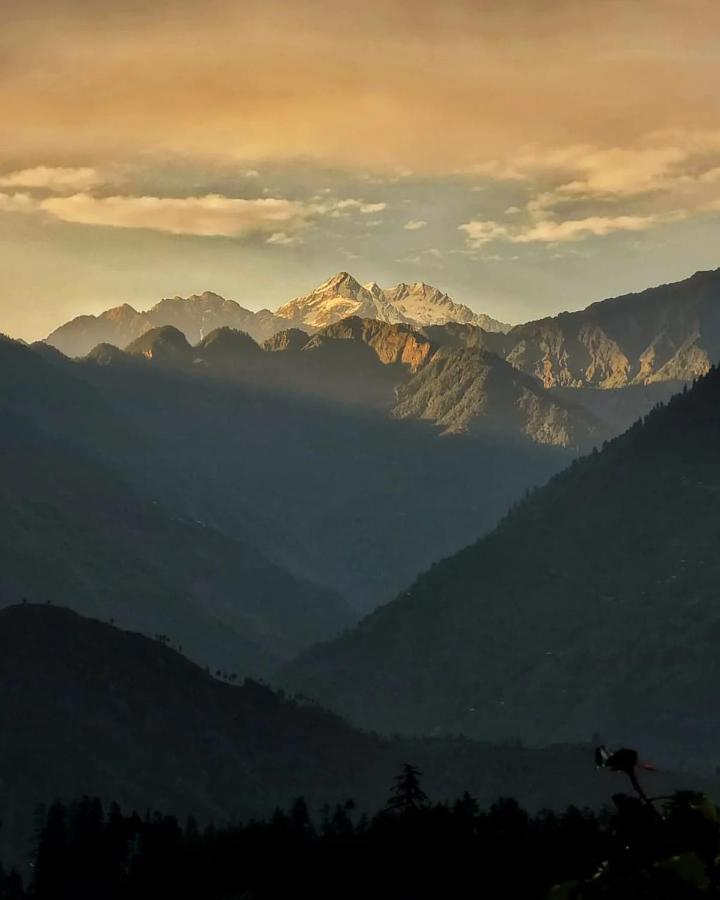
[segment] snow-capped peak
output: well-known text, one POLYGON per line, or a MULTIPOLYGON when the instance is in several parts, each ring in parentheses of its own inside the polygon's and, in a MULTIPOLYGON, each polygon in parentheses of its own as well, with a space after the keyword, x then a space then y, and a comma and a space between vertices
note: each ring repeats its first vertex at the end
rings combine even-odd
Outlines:
POLYGON ((438 289, 423 282, 401 283, 385 290, 373 281, 362 285, 348 272, 340 272, 306 295, 295 298, 277 310, 276 315, 287 319, 294 325, 307 328, 320 328, 352 315, 393 323, 403 323, 420 326, 457 322, 476 325, 490 331, 506 331, 509 327, 454 301, 438 289))

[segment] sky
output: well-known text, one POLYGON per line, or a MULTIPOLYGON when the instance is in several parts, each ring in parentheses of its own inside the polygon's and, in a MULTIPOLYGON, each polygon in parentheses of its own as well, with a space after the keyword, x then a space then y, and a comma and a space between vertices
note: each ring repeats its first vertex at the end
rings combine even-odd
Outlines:
POLYGON ((163 297, 213 290, 252 309, 274 308, 345 269, 364 282, 427 281, 480 312, 514 324, 720 266, 720 5, 714 0, 316 0, 0 0, 0 331, 32 341, 75 315, 100 312, 125 301, 144 309, 163 297))

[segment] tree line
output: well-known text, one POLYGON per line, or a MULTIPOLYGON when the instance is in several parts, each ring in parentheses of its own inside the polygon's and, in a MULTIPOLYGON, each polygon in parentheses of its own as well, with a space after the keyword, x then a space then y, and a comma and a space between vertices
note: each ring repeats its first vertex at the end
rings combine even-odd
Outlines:
POLYGON ((433 803, 423 791, 420 771, 407 763, 394 781, 386 807, 371 817, 359 813, 351 800, 312 814, 303 798, 265 820, 215 827, 154 812, 124 813, 116 803, 106 807, 98 798, 85 797, 68 804, 58 801, 40 814, 30 877, 25 886, 17 872, 0 872, 0 900, 277 900, 298 897, 320 900, 367 900, 377 898, 549 898, 553 900, 643 900, 683 900, 720 895, 720 826, 716 806, 704 795, 685 791, 661 798, 650 798, 640 785, 635 751, 606 752, 602 747, 595 756, 597 764, 629 776, 630 793, 615 793, 612 806, 598 812, 572 807, 561 813, 542 811, 532 816, 511 799, 502 799, 484 811, 468 793, 451 802, 433 803))

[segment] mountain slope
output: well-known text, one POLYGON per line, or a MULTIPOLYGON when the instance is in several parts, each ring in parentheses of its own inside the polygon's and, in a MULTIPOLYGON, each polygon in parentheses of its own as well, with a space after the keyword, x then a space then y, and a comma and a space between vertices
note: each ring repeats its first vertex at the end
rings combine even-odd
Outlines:
POLYGON ((354 797, 364 810, 374 811, 384 804, 391 781, 403 762, 410 760, 424 770, 423 785, 433 799, 452 798, 469 789, 483 805, 510 793, 532 808, 547 806, 561 808, 571 802, 600 805, 612 786, 592 770, 590 747, 557 747, 539 752, 516 746, 475 745, 464 741, 386 741, 354 730, 336 716, 312 706, 294 703, 251 680, 237 687, 215 679, 165 645, 55 607, 29 604, 0 610, 0 816, 0 853, 4 863, 26 858, 37 805, 89 795, 120 803, 128 810, 158 809, 184 817, 191 813, 203 822, 271 815, 276 806, 288 807, 296 797, 305 795, 313 810, 354 797))
POLYGON ((578 461, 513 511, 490 536, 430 569, 406 591, 343 636, 302 656, 288 671, 287 683, 341 710, 358 724, 388 730, 459 733, 491 739, 518 737, 535 742, 586 738, 599 731, 606 738, 664 750, 677 763, 715 766, 720 733, 716 699, 720 689, 718 584, 720 564, 715 545, 720 519, 720 372, 714 369, 689 392, 679 395, 601 451, 578 461))
POLYGON ((340 272, 306 295, 295 298, 277 310, 276 315, 284 318, 294 326, 317 329, 330 325, 350 316, 392 323, 404 323, 418 326, 456 322, 467 323, 492 331, 503 332, 510 327, 483 314, 476 314, 468 307, 455 303, 445 294, 433 287, 420 282, 409 284, 399 284, 392 288, 383 289, 373 282, 363 286, 347 272, 340 272))
POLYGON ((453 350, 442 348, 434 354, 428 364, 397 390, 397 402, 391 413, 397 418, 430 419, 446 433, 460 433, 477 428, 488 434, 515 435, 528 438, 537 443, 571 447, 588 447, 598 440, 604 429, 600 422, 581 408, 545 390, 537 380, 520 372, 491 352, 475 349, 453 350))

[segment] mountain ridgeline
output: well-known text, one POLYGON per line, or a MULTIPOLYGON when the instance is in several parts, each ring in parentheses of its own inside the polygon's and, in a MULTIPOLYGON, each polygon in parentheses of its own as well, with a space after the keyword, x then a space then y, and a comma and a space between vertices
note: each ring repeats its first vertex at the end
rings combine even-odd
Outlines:
POLYGON ((122 348, 152 328, 168 325, 178 328, 193 345, 219 327, 228 327, 247 332, 260 343, 281 331, 297 326, 310 333, 349 316, 377 319, 389 323, 405 323, 419 326, 454 322, 468 323, 490 331, 503 331, 510 327, 454 301, 438 289, 424 283, 400 284, 384 291, 375 283, 363 286, 346 272, 341 272, 306 295, 293 299, 273 313, 265 309, 255 313, 232 301, 212 292, 186 297, 165 298, 143 313, 126 304, 110 309, 97 316, 80 316, 61 326, 48 336, 47 341, 68 356, 84 356, 99 343, 109 343, 122 348))
POLYGON ((343 711, 355 723, 385 731, 462 734, 496 740, 516 737, 536 743, 590 738, 596 732, 611 740, 638 744, 683 764, 715 768, 720 729, 716 703, 720 684, 717 644, 720 627, 717 587, 720 577, 716 540, 719 524, 720 370, 713 368, 698 382, 595 453, 578 460, 514 509, 490 535, 427 571, 410 588, 335 641, 305 653, 287 672, 287 684, 343 711))
POLYGON ((121 348, 152 328, 169 324, 179 329, 193 345, 216 328, 225 326, 245 331, 260 343, 291 327, 312 333, 350 316, 425 329, 428 337, 465 346, 479 346, 504 358, 516 368, 540 380, 545 387, 581 387, 616 388, 630 385, 688 381, 704 373, 720 354, 720 270, 698 272, 685 280, 594 303, 584 309, 511 327, 457 303, 437 288, 419 282, 382 289, 375 283, 362 285, 346 272, 339 273, 309 293, 290 301, 273 313, 263 310, 255 314, 211 292, 186 298, 164 299, 143 314, 125 305, 95 316, 82 316, 63 325, 46 339, 68 356, 84 356, 99 343, 110 343, 121 348), (436 326, 451 326, 436 335, 432 333, 436 326))

